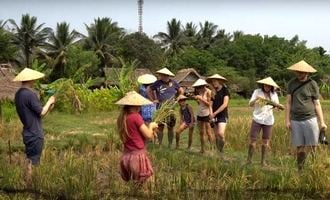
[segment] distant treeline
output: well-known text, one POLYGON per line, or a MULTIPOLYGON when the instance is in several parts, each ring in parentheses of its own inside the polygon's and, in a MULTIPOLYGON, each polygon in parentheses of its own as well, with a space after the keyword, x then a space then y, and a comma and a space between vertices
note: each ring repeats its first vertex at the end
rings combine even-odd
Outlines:
POLYGON ((139 67, 155 70, 165 66, 174 71, 184 68, 193 68, 203 75, 218 73, 228 78, 230 84, 243 93, 248 94, 255 86, 255 80, 270 76, 285 90, 286 83, 292 76, 286 68, 298 61, 303 59, 317 69, 318 73, 313 75, 314 79, 325 84, 329 85, 330 63, 330 56, 323 47, 307 48, 306 41, 301 41, 297 35, 290 39, 275 36, 246 34, 241 31, 230 33, 208 21, 197 24, 191 23, 182 24, 180 20, 174 19, 167 22, 167 31, 158 33, 150 39, 145 33, 129 33, 117 23, 108 18, 96 18, 91 24, 85 24, 87 35, 82 34, 70 29, 69 24, 65 22, 58 23, 55 31, 44 24, 38 22, 36 17, 26 14, 22 16, 20 23, 10 19, 0 21, 0 63, 10 63, 18 68, 26 67, 38 68, 49 76, 45 81, 50 82, 62 77, 71 78, 76 81, 84 82, 89 78, 104 76, 103 67, 121 67, 120 59, 130 62, 137 60, 139 67), (39 64, 33 64, 35 59, 39 64))

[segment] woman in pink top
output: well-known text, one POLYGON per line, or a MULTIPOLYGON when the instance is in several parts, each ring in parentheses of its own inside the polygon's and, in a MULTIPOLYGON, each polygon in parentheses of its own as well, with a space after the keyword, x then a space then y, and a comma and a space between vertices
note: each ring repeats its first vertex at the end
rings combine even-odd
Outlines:
POLYGON ((120 159, 120 174, 124 181, 129 181, 131 180, 138 184, 143 184, 147 179, 153 175, 153 169, 145 148, 145 143, 144 143, 146 139, 152 139, 154 136, 154 130, 158 127, 156 122, 152 122, 147 126, 144 122, 141 115, 139 113, 141 106, 144 105, 152 104, 152 102, 146 99, 134 91, 126 94, 123 98, 119 100, 116 104, 123 105, 121 112, 117 120, 117 124, 118 132, 123 143, 124 148, 123 150, 123 154, 120 159))

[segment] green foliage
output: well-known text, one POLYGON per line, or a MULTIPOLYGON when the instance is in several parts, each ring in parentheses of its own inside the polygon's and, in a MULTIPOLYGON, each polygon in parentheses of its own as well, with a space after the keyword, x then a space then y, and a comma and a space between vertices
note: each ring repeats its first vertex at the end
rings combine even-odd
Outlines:
POLYGON ((6 31, 0 27, 0 63, 5 63, 14 60, 17 54, 18 49, 17 48, 16 46, 12 44, 12 41, 13 37, 11 33, 6 31))
POLYGON ((136 33, 129 34, 124 37, 121 43, 121 55, 126 59, 124 60, 132 61, 136 60, 140 61, 138 67, 152 69, 156 70, 157 69, 161 66, 163 66, 164 58, 160 45, 156 44, 152 39, 148 38, 148 36, 147 35, 136 32, 136 33))
POLYGON ((97 57, 94 52, 90 51, 83 50, 80 46, 74 45, 68 49, 67 54, 67 62, 65 70, 65 75, 64 77, 68 78, 72 78, 72 80, 76 83, 82 83, 80 84, 86 83, 89 78, 94 74, 97 72, 99 63, 100 63, 99 59, 97 57))
POLYGON ((80 112, 83 110, 83 106, 79 97, 77 93, 77 89, 82 86, 76 85, 75 85, 73 81, 71 79, 67 79, 63 78, 64 79, 59 79, 46 86, 44 86, 45 88, 43 93, 47 96, 55 95, 56 99, 55 108, 60 111, 64 112, 73 113, 80 112))
POLYGON ((208 70, 211 70, 215 68, 213 67, 218 67, 225 66, 225 62, 222 60, 218 59, 213 55, 209 52, 205 50, 201 50, 194 48, 187 48, 175 58, 169 61, 171 66, 176 69, 180 69, 188 67, 193 68, 202 74, 210 74, 208 70))
POLYGON ((16 24, 16 22, 12 19, 7 20, 10 22, 13 27, 13 31, 14 35, 13 39, 13 43, 19 47, 22 53, 23 57, 23 61, 22 65, 26 67, 31 67, 31 63, 34 51, 43 46, 44 46, 49 33, 51 32, 51 29, 47 27, 43 29, 43 24, 37 24, 37 19, 35 16, 31 16, 28 14, 24 14, 23 16, 22 14, 21 22, 20 26, 16 24))

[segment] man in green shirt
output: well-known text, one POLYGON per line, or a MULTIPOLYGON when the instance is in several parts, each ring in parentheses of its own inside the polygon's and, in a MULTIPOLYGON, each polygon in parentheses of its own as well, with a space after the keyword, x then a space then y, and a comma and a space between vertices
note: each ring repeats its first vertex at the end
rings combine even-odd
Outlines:
POLYGON ((309 150, 313 153, 315 153, 315 149, 318 143, 319 129, 318 121, 320 125, 320 128, 324 129, 328 128, 323 119, 323 114, 321 106, 319 99, 319 89, 317 83, 313 80, 308 77, 309 74, 317 71, 314 68, 304 61, 303 60, 289 67, 288 69, 294 71, 296 77, 289 81, 288 86, 288 90, 286 108, 286 126, 291 132, 292 141, 293 145, 297 148, 297 162, 298 168, 300 171, 303 167, 307 154, 307 150, 309 150))

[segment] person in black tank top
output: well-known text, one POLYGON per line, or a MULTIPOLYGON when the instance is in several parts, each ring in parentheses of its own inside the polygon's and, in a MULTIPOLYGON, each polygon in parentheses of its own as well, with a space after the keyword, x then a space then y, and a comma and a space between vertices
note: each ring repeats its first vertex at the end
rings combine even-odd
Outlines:
POLYGON ((214 128, 213 128, 216 138, 216 146, 220 153, 223 153, 223 149, 225 144, 225 131, 228 119, 228 110, 229 96, 230 98, 229 92, 227 88, 224 83, 227 79, 217 74, 207 77, 207 81, 212 85, 214 89, 216 94, 215 95, 212 99, 212 110, 211 119, 214 123, 214 128))

